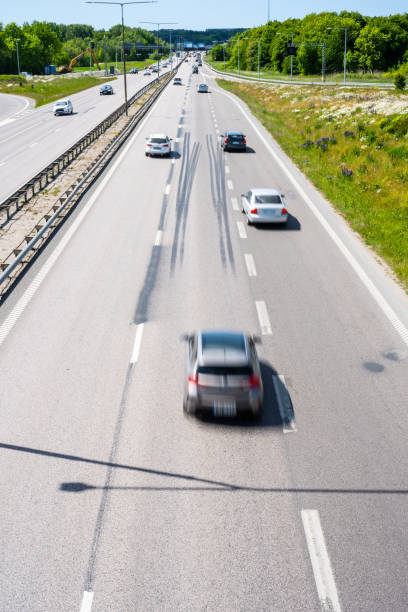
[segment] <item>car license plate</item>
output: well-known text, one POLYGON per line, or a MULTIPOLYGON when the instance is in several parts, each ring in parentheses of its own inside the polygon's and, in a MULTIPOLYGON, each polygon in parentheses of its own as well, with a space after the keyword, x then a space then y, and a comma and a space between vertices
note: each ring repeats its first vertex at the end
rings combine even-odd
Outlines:
POLYGON ((213 411, 213 416, 218 417, 235 417, 237 413, 236 409, 236 405, 235 401, 214 401, 213 406, 212 413, 213 411))
POLYGON ((153 150, 159 151, 162 149, 159 147, 153 147, 153 150))

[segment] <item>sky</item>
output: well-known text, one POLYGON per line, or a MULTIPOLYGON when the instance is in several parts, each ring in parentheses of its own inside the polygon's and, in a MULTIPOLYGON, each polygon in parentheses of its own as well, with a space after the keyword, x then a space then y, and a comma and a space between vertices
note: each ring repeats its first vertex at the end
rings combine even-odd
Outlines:
MULTIPOLYGON (((177 24, 163 27, 202 30, 207 28, 250 27, 261 25, 267 21, 268 0, 160 0, 154 4, 129 5, 124 8, 125 24, 134 27, 138 26, 153 30, 153 26, 139 24, 143 20, 177 22, 177 24)), ((77 23, 91 25, 96 29, 107 29, 120 22, 121 14, 120 8, 116 6, 88 4, 80 0, 71 0, 67 3, 53 0, 3 0, 0 15, 0 20, 4 25, 13 21, 21 25, 25 22, 40 21, 49 21, 66 24, 77 23)), ((385 4, 377 0, 345 0, 341 1, 315 0, 309 4, 299 0, 292 0, 287 3, 276 0, 269 0, 271 19, 283 20, 292 17, 302 17, 312 12, 332 11, 337 12, 344 10, 356 11, 368 16, 403 13, 408 11, 407 3, 397 0, 385 4)))

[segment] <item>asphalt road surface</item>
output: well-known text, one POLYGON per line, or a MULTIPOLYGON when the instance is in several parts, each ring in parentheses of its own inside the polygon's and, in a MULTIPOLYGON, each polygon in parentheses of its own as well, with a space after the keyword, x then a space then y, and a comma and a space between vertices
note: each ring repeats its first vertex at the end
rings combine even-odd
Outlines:
MULTIPOLYGON (((123 76, 119 76, 116 80, 110 82, 114 90, 114 95, 99 95, 99 85, 69 96, 73 104, 74 114, 63 116, 54 116, 53 111, 54 102, 34 109, 31 105, 26 106, 28 100, 24 98, 17 102, 18 96, 11 96, 9 101, 6 94, 0 97, 0 169, 1 173, 0 192, 0 202, 12 194, 31 178, 55 159, 116 109, 124 103, 124 89, 123 76)), ((129 98, 148 83, 156 78, 157 74, 145 77, 142 70, 137 74, 127 74, 127 93, 129 98)), ((160 70, 161 74, 169 70, 169 67, 160 70)))
POLYGON ((203 73, 191 75, 191 63, 182 66, 183 87, 169 85, 122 151, 3 306, 0 315, 1 515, 0 609, 6 611, 234 611, 238 610, 400 612, 408 610, 407 497, 408 308, 407 297, 321 197, 290 163, 259 123, 203 73), (226 327, 263 335, 260 353, 266 396, 261 422, 213 422, 184 417, 182 405, 186 346, 178 339, 181 333, 202 327, 226 327), (239 209, 240 193, 259 186, 275 187, 285 194, 291 217, 287 228, 248 228, 239 209), (157 130, 175 138, 172 159, 151 159, 144 156, 144 137, 157 130), (247 135, 248 153, 224 154, 219 147, 219 131, 239 128, 247 135), (209 94, 197 94, 196 85, 206 79, 209 94))

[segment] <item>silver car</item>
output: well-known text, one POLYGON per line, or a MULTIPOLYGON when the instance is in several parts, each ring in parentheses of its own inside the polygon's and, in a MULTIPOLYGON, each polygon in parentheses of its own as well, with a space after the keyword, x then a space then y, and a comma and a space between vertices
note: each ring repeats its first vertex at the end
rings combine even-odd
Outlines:
POLYGON ((153 134, 146 138, 145 153, 146 156, 165 156, 169 157, 171 153, 171 139, 165 134, 153 134))
POLYGON ((247 221, 248 225, 255 224, 285 224, 288 219, 288 214, 283 197, 276 189, 264 188, 256 188, 249 190, 246 194, 241 194, 242 212, 246 214, 247 221))
POLYGON ((200 84, 199 83, 197 90, 198 93, 208 93, 208 88, 207 84, 202 84, 204 83, 200 84))
POLYGON ((72 102, 68 99, 63 99, 65 100, 60 100, 55 103, 53 109, 54 116, 55 115, 59 115, 72 114, 73 112, 73 107, 72 102))
POLYGON ((186 414, 193 415, 210 415, 214 417, 235 417, 239 414, 244 413, 257 417, 261 415, 263 398, 263 389, 260 366, 255 346, 256 338, 238 331, 208 330, 200 331, 182 336, 188 344, 187 366, 183 407, 186 414))

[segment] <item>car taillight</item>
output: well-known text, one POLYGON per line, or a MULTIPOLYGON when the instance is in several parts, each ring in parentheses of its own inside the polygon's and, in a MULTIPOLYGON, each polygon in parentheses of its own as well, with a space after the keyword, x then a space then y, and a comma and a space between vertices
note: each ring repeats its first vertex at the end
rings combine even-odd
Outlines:
POLYGON ((249 378, 248 384, 250 389, 259 389, 260 387, 260 382, 261 382, 259 377, 254 375, 251 375, 249 378))
POLYGON ((168 144, 164 144, 163 147, 168 147, 169 145, 168 144))
POLYGON ((258 214, 257 208, 254 208, 250 210, 251 214, 258 214))
POLYGON ((147 143, 147 146, 151 147, 153 145, 151 143, 147 143))
POLYGON ((228 142, 228 138, 225 139, 225 144, 229 143, 228 142))
POLYGON ((286 208, 282 208, 281 214, 288 214, 288 212, 286 208))
POLYGON ((246 140, 244 137, 243 142, 245 144, 246 144, 246 140))

